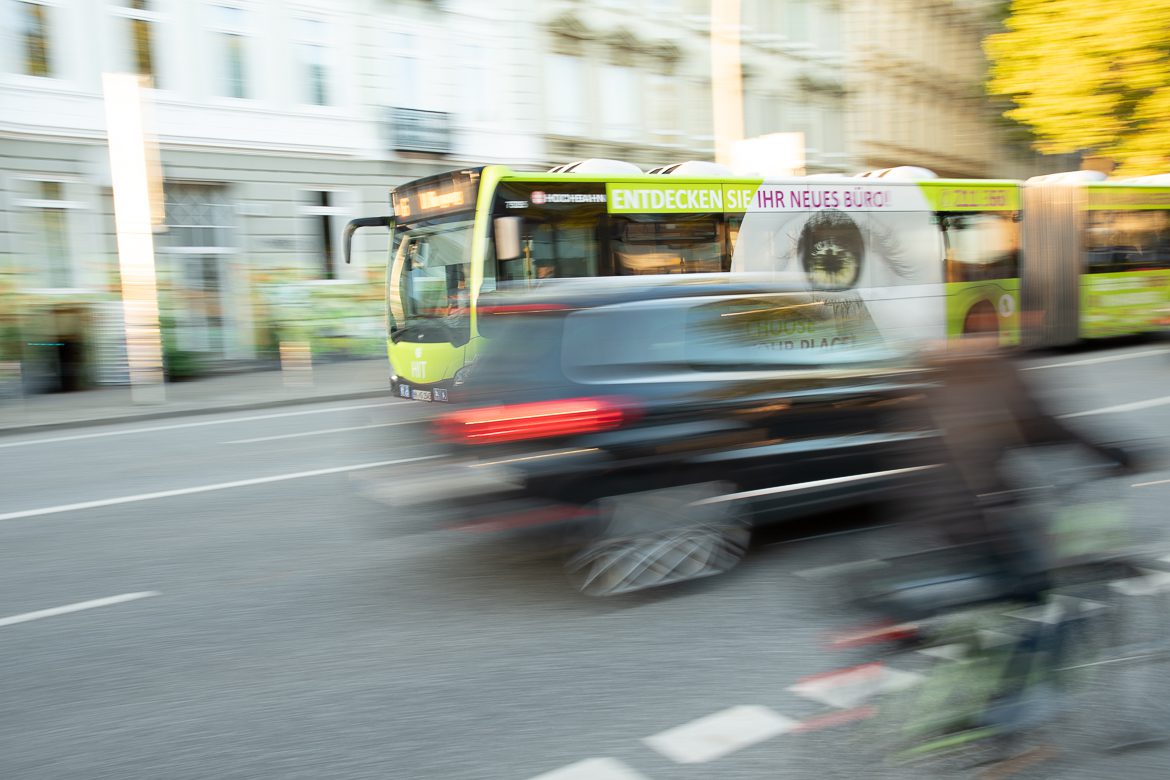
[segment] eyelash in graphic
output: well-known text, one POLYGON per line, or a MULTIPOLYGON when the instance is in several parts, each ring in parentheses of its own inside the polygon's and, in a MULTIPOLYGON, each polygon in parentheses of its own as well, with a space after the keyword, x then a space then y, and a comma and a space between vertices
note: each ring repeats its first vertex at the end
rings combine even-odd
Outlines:
POLYGON ((896 275, 902 278, 909 278, 913 272, 913 265, 906 259, 901 238, 897 236, 892 228, 871 217, 867 217, 867 226, 875 244, 875 248, 879 254, 886 262, 896 275))

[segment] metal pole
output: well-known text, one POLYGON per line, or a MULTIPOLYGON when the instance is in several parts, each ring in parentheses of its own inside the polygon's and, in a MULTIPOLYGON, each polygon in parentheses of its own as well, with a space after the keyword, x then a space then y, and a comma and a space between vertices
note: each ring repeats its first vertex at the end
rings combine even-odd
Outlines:
POLYGON ((744 136, 741 54, 740 49, 741 12, 740 0, 711 0, 711 87, 716 163, 731 166, 734 149, 744 136))
POLYGON ((157 164, 157 153, 147 135, 144 99, 144 78, 139 75, 104 73, 103 80, 116 229, 132 396, 135 403, 160 403, 165 400, 162 351, 153 236, 153 226, 160 213, 158 198, 159 187, 157 164))

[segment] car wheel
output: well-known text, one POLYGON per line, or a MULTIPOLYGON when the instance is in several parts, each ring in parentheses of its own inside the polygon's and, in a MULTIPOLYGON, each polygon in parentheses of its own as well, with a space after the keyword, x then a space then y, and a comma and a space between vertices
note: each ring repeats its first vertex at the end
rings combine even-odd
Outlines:
POLYGON ((574 585, 583 593, 593 596, 610 596, 719 574, 733 568, 746 554, 751 534, 750 527, 736 502, 722 501, 719 497, 735 491, 734 486, 724 481, 698 484, 610 496, 594 502, 600 530, 567 562, 566 570, 574 585))

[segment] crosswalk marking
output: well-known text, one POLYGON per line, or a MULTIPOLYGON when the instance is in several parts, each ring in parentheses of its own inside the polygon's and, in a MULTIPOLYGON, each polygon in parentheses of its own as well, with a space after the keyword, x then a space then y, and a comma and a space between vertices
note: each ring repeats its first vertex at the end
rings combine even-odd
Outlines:
POLYGON ((611 758, 592 758, 531 778, 531 780, 649 780, 644 776, 622 762, 611 758))
POLYGON ((748 705, 728 708, 641 740, 650 748, 678 763, 687 764, 704 763, 760 742, 790 731, 798 725, 797 721, 780 714, 767 707, 755 705, 748 705))
POLYGON ((791 686, 787 690, 801 697, 840 709, 854 709, 879 694, 901 690, 919 683, 923 678, 919 674, 892 669, 881 664, 867 664, 838 672, 815 676, 791 686))

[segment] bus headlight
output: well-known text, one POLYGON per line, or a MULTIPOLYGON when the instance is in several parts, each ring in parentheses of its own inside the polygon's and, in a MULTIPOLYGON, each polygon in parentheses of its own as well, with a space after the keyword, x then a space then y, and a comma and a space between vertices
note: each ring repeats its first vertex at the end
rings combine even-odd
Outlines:
POLYGON ((466 365, 455 372, 453 379, 453 384, 456 386, 460 386, 465 383, 474 365, 466 365))

